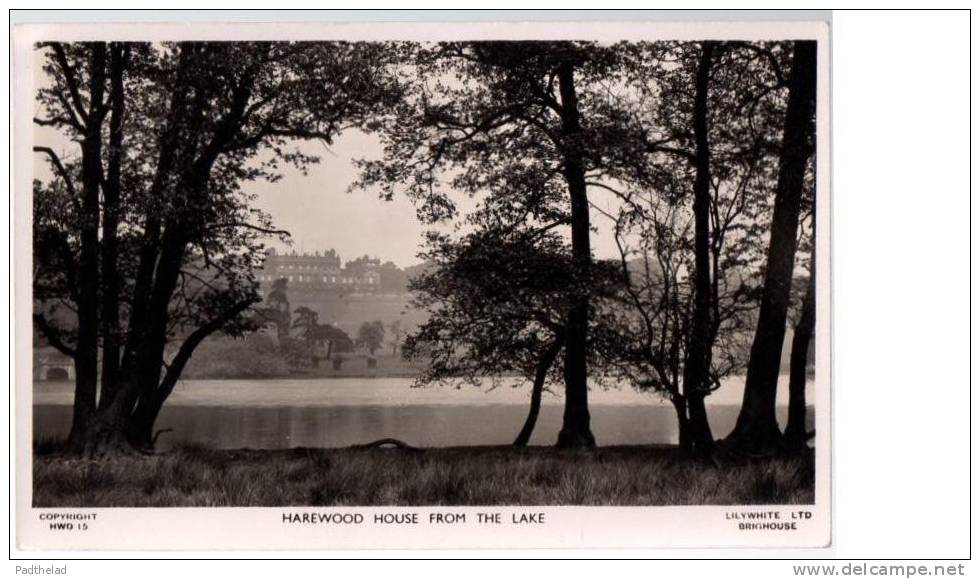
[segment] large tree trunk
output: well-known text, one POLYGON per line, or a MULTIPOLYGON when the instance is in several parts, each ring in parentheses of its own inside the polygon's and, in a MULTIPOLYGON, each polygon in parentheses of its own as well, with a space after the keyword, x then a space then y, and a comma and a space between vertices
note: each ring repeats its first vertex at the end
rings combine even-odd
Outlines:
MULTIPOLYGON (((135 282, 128 335, 117 376, 110 393, 90 421, 94 428, 80 438, 84 454, 98 456, 145 445, 143 431, 150 429, 195 347, 202 339, 228 322, 226 315, 236 316, 252 302, 240 304, 191 333, 161 379, 170 320, 169 308, 180 276, 190 241, 199 231, 202 208, 207 208, 208 186, 213 165, 234 136, 245 112, 251 92, 251 79, 245 78, 235 87, 231 109, 216 124, 210 139, 182 139, 181 128, 196 129, 211 103, 210 95, 199 87, 192 94, 190 73, 196 65, 196 46, 181 46, 176 82, 166 128, 160 143, 159 162, 146 204, 144 236, 135 282), (170 209, 162 220, 156 204, 160 199, 170 209)), ((102 56, 104 69, 105 50, 103 45, 102 56)))
POLYGON ((524 424, 521 430, 512 445, 519 447, 527 446, 536 424, 540 410, 544 386, 549 372, 562 347, 563 341, 560 337, 556 339, 543 354, 537 365, 532 390, 529 411, 524 424))
POLYGON ((100 190, 103 176, 102 169, 102 127, 106 56, 106 47, 104 43, 91 43, 89 105, 82 145, 82 220, 78 274, 78 334, 75 360, 76 378, 73 420, 68 442, 69 451, 80 451, 87 437, 88 427, 96 408, 98 391, 99 290, 99 252, 100 190))
POLYGON ((776 419, 775 404, 782 346, 785 333, 787 310, 797 244, 797 232, 806 166, 813 150, 816 82, 816 43, 812 41, 796 41, 795 45, 779 168, 765 278, 757 328, 751 351, 742 406, 735 428, 729 437, 732 447, 739 451, 757 454, 769 454, 781 450, 782 439, 776 419))
POLYGON ((180 132, 186 112, 188 88, 186 74, 192 64, 182 51, 177 83, 171 101, 165 130, 160 140, 156 171, 147 197, 143 236, 132 296, 127 334, 121 360, 112 387, 104 392, 99 404, 99 409, 94 418, 92 431, 79 446, 83 454, 93 457, 132 451, 129 435, 132 412, 141 392, 142 372, 147 366, 146 350, 150 340, 151 301, 153 296, 154 276, 161 250, 161 234, 162 226, 159 208, 164 204, 161 200, 169 194, 167 183, 173 176, 180 139, 180 132))
POLYGON ((689 455, 693 453, 693 448, 690 431, 687 407, 686 401, 683 396, 678 395, 671 397, 671 402, 674 407, 677 419, 678 429, 678 445, 683 453, 689 455))
MULTIPOLYGON (((183 164, 173 164, 180 177, 173 192, 173 205, 180 210, 167 220, 163 228, 149 299, 145 305, 145 317, 139 333, 143 340, 135 350, 137 388, 130 390, 138 397, 126 396, 122 403, 132 409, 131 423, 139 424, 154 421, 163 402, 160 396, 161 378, 164 378, 164 360, 170 321, 170 304, 179 281, 191 235, 196 229, 197 212, 189 208, 204 207, 211 168, 223 143, 216 135, 206 146, 194 146, 183 155, 183 164)), ((194 126, 201 119, 207 106, 208 95, 199 89, 195 94, 185 117, 178 117, 177 120, 194 126)), ((189 66, 193 61, 184 48, 181 54, 182 63, 189 66)), ((134 427, 130 424, 126 429, 131 433, 134 427)), ((228 130, 220 127, 216 132, 228 130)), ((173 371, 173 364, 168 374, 173 371)))
MULTIPOLYGON (((133 410, 128 431, 133 432, 133 424, 152 423, 162 404, 158 392, 163 372, 165 349, 167 341, 168 314, 169 304, 178 280, 185 247, 181 237, 172 232, 165 232, 163 248, 157 268, 154 292, 149 305, 150 314, 145 342, 139 353, 140 367, 137 377, 138 389, 138 399, 131 402, 137 404, 133 410)), ((134 445, 141 445, 146 441, 130 438, 134 445)))
POLYGON ((151 389, 147 388, 141 396, 137 405, 128 421, 127 438, 132 445, 138 448, 152 449, 154 442, 153 432, 155 423, 164 404, 172 393, 183 371, 196 349, 206 338, 226 325, 254 303, 253 299, 246 299, 233 305, 214 318, 194 330, 184 341, 168 365, 167 370, 159 384, 151 389))
POLYGON ((193 114, 188 114, 187 99, 188 94, 187 73, 193 65, 192 58, 182 49, 177 82, 170 105, 166 129, 161 138, 158 164, 148 197, 143 237, 135 281, 126 343, 114 385, 100 403, 100 408, 93 420, 94 426, 84 445, 86 455, 98 456, 131 450, 130 432, 132 416, 138 401, 145 396, 147 401, 160 380, 167 329, 167 309, 179 271, 185 245, 183 238, 171 227, 164 231, 157 204, 167 196, 185 194, 188 189, 188 168, 177 167, 181 127, 195 124, 193 114), (182 179, 175 185, 167 185, 176 171, 181 171, 182 179))
POLYGON ((695 221, 695 288, 693 319, 684 367, 683 387, 688 406, 690 449, 696 456, 709 456, 713 451, 714 443, 704 404, 704 398, 710 390, 710 369, 712 344, 711 315, 713 310, 709 236, 710 232, 710 148, 708 140, 708 94, 713 55, 715 44, 711 41, 702 43, 701 54, 696 76, 693 121, 695 140, 695 175, 693 208, 695 221))
POLYGON ((119 310, 120 281, 118 267, 118 229, 120 217, 121 175, 123 136, 123 119, 125 112, 125 99, 123 78, 128 49, 119 43, 112 43, 110 47, 110 100, 111 112, 109 124, 109 143, 108 160, 103 198, 102 257, 102 369, 100 405, 114 397, 118 378, 121 340, 119 310))
POLYGON ((166 344, 168 320, 167 310, 177 279, 185 245, 179 235, 171 231, 164 234, 164 243, 160 251, 151 295, 141 316, 143 322, 131 329, 131 339, 139 341, 127 346, 130 353, 124 357, 114 397, 100 408, 97 417, 100 428, 107 432, 103 440, 93 440, 91 454, 104 454, 116 451, 120 445, 131 445, 132 422, 140 411, 140 406, 151 406, 155 403, 154 393, 160 383, 163 366, 164 349, 166 344))
MULTIPOLYGON (((563 151, 564 161, 563 174, 568 185, 571 207, 572 251, 575 264, 581 274, 587 276, 591 268, 589 208, 586 186, 582 137, 574 78, 574 66, 570 63, 563 63, 557 71, 561 98, 563 151)), ((558 437, 557 446, 565 448, 591 448, 595 446, 595 440, 591 431, 588 404, 588 384, 587 351, 590 299, 587 290, 580 290, 581 294, 577 296, 567 319, 564 372, 565 388, 565 404, 562 428, 558 437)))
POLYGON ((704 394, 697 392, 688 397, 689 415, 690 445, 691 455, 697 457, 710 457, 714 451, 714 441, 707 414, 704 394))
POLYGON ((795 328, 791 348, 788 419, 784 437, 786 446, 791 449, 801 449, 806 447, 808 438, 806 426, 806 373, 808 353, 815 326, 815 271, 816 263, 814 250, 811 260, 809 284, 803 301, 801 315, 795 328))
MULTIPOLYGON (((205 146, 195 142, 183 155, 183 163, 173 166, 180 176, 174 190, 172 204, 176 210, 166 221, 163 229, 150 297, 145 307, 146 317, 143 321, 146 328, 141 334, 144 339, 137 350, 139 390, 141 397, 150 395, 160 382, 169 327, 169 309, 171 300, 177 287, 190 239, 196 229, 200 208, 206 207, 205 201, 211 169, 223 143, 216 134, 205 146)), ((201 89, 194 93, 187 115, 177 120, 194 126, 203 118, 208 105, 208 94, 201 89)), ((225 132, 224 123, 219 122, 215 132, 225 132)), ((186 47, 180 57, 185 58, 186 47)), ((189 64, 194 60, 189 57, 189 64)))
MULTIPOLYGON (((144 330, 139 331, 143 342, 135 349, 136 371, 136 387, 120 400, 120 406, 133 409, 126 425, 126 438, 136 447, 152 445, 152 428, 164 403, 172 391, 184 367, 200 341, 221 327, 251 304, 251 300, 241 303, 194 331, 185 341, 164 375, 164 359, 169 327, 169 307, 178 283, 191 238, 198 230, 199 208, 205 207, 211 170, 223 149, 234 136, 235 129, 244 114, 251 88, 247 81, 236 88, 231 111, 217 123, 211 139, 185 154, 183 166, 173 165, 180 175, 174 194, 187 196, 173 199, 176 206, 183 209, 167 221, 162 234, 150 297, 145 306, 144 330)), ((207 93, 199 90, 194 93, 186 117, 177 116, 178 121, 195 126, 209 105, 207 93)), ((194 58, 184 49, 181 54, 181 70, 193 65, 194 58)))
POLYGON ((154 281, 154 276, 160 251, 162 225, 160 208, 164 205, 163 199, 169 194, 167 187, 175 166, 180 139, 180 129, 187 124, 183 122, 189 89, 187 76, 192 64, 190 57, 182 49, 177 77, 170 104, 165 129, 159 141, 159 149, 155 175, 144 203, 146 207, 137 270, 133 286, 128 327, 115 387, 103 396, 99 407, 109 414, 127 415, 138 396, 140 354, 146 343, 150 316, 149 307, 154 281), (112 411, 109 406, 116 403, 116 396, 124 397, 112 411))

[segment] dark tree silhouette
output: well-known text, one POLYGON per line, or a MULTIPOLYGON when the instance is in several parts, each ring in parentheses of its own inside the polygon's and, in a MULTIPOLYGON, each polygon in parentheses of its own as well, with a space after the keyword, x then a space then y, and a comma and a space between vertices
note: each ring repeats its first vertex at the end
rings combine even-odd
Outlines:
POLYGON ((389 323, 387 326, 388 333, 391 337, 390 343, 392 348, 392 356, 397 356, 406 332, 401 319, 396 319, 389 323))
POLYGON ((571 287, 576 284, 566 247, 552 235, 537 236, 528 231, 504 232, 483 229, 457 240, 441 236, 430 236, 428 251, 422 255, 432 266, 409 285, 415 296, 415 305, 428 313, 427 321, 406 337, 403 355, 419 362, 423 369, 418 381, 442 383, 455 386, 478 385, 487 380, 497 388, 507 379, 502 376, 516 374, 521 377, 518 382, 532 381, 531 409, 514 445, 525 446, 534 430, 544 389, 548 383, 561 383, 561 368, 554 363, 561 350, 571 287))
POLYGON ((376 351, 382 347, 386 331, 383 322, 378 320, 371 322, 364 322, 359 328, 355 345, 367 348, 372 357, 376 351))
POLYGON ((319 314, 315 311, 305 306, 302 306, 295 309, 293 312, 294 317, 292 327, 300 330, 303 338, 312 344, 317 339, 316 332, 318 326, 319 314))
MULTIPOLYGON (((683 374, 694 312, 693 259, 690 212, 685 206, 654 199, 640 213, 626 212, 620 216, 615 237, 621 254, 620 266, 623 282, 621 293, 606 307, 602 304, 607 326, 618 336, 604 341, 614 346, 607 349, 616 375, 640 389, 662 392, 673 405, 677 416, 680 447, 690 456, 704 456, 710 448, 698 447, 688 407, 688 393, 683 374), (635 245, 626 245, 629 237, 636 237, 635 245)), ((740 281, 732 284, 718 284, 713 300, 712 358, 708 373, 711 385, 692 393, 702 398, 719 387, 722 379, 744 368, 748 347, 745 338, 755 303, 750 286, 740 281)))
POLYGON ((554 340, 542 353, 535 370, 528 414, 517 436, 513 442, 513 446, 520 447, 527 446, 535 428, 540 411, 546 381, 558 355, 559 355, 564 344, 564 334, 559 334, 554 340))
POLYGON ((684 387, 687 401, 690 443, 695 454, 705 456, 711 454, 713 447, 713 439, 707 417, 704 401, 705 396, 711 389, 710 373, 712 336, 711 325, 711 315, 713 303, 709 246, 709 225, 711 169, 711 156, 708 138, 708 95, 715 42, 702 42, 695 78, 695 92, 692 123, 695 143, 693 162, 695 173, 693 192, 694 236, 694 303, 691 328, 684 365, 684 387))
POLYGON ((254 179, 275 179, 281 163, 306 167, 317 159, 288 147, 291 139, 329 140, 340 131, 363 122, 394 94, 377 46, 327 43, 189 43, 154 44, 90 43, 40 45, 50 83, 38 90, 39 124, 53 127, 80 146, 81 157, 65 164, 50 147, 35 147, 51 161, 53 179, 35 185, 35 254, 39 257, 35 279, 35 320, 49 341, 73 353, 77 369, 76 404, 69 451, 92 456, 151 444, 155 419, 197 345, 209 334, 221 330, 239 334, 247 328, 246 310, 259 299, 254 278, 264 236, 284 234, 273 229, 264 215, 255 211, 239 185, 254 179), (102 387, 98 389, 98 347, 103 346, 102 387), (56 310, 78 312, 70 324, 56 310), (249 162, 264 152, 262 163, 249 162))
POLYGON ((806 387, 808 355, 815 328, 816 316, 815 293, 815 278, 816 260, 814 235, 811 239, 811 252, 807 288, 803 298, 799 319, 795 327, 791 346, 790 365, 788 418, 784 436, 786 447, 792 450, 798 450, 806 448, 809 437, 806 427, 806 387))
MULTIPOLYGON (((354 349, 354 342, 346 332, 330 324, 323 324, 318 327, 318 331, 319 339, 326 343, 327 348, 326 357, 330 360, 334 353, 349 352, 354 349)), ((335 362, 338 359, 334 358, 335 362)))
POLYGON ((816 47, 814 41, 798 41, 794 43, 792 70, 789 80, 789 94, 784 126, 763 292, 757 327, 752 347, 742 405, 736 425, 727 440, 733 449, 748 453, 769 453, 778 451, 782 445, 782 437, 775 415, 776 392, 797 243, 800 210, 808 164, 815 145, 816 47))
MULTIPOLYGON (((304 306, 295 309, 292 327, 298 329, 306 350, 309 354, 310 361, 313 367, 318 367, 323 348, 327 348, 322 357, 328 360, 332 358, 334 352, 349 351, 353 348, 353 343, 346 333, 330 324, 319 324, 319 315, 316 311, 304 306)), ((373 333, 377 328, 372 328, 373 333)))
POLYGON ((318 367, 319 361, 318 350, 324 343, 323 335, 320 330, 321 326, 318 321, 319 315, 316 311, 304 306, 300 306, 293 311, 294 316, 292 327, 300 330, 302 340, 305 342, 310 354, 310 361, 313 367, 318 367))
MULTIPOLYGON (((748 359, 740 347, 756 325, 741 413, 730 440, 734 449, 756 454, 805 443, 805 358, 814 324, 812 278, 792 347, 791 422, 784 439, 775 422, 775 394, 799 229, 814 145, 815 43, 776 43, 704 42, 667 43, 477 42, 425 44, 297 43, 49 43, 40 45, 49 81, 38 90, 38 124, 59 130, 79 150, 66 162, 49 146, 34 147, 50 163, 50 178, 34 183, 35 323, 49 343, 74 358, 77 374, 69 451, 89 456, 152 447, 155 420, 198 345, 216 331, 238 336, 268 321, 278 323, 282 351, 305 353, 351 346, 349 337, 301 307, 293 324, 284 287, 274 287, 262 309, 255 274, 269 236, 284 238, 241 187, 250 180, 276 179, 283 164, 304 170, 318 159, 292 146, 298 139, 326 142, 349 127, 376 131, 385 147, 383 159, 359 161, 359 187, 379 187, 384 198, 404 193, 415 203, 421 221, 432 226, 458 217, 457 196, 474 197, 476 205, 451 233, 430 233, 426 268, 411 283, 405 270, 364 257, 347 264, 353 272, 377 268, 383 291, 402 292, 408 282, 431 319, 407 338, 402 354, 424 361, 426 380, 463 382, 515 374, 532 383, 529 415, 514 444, 528 444, 547 385, 563 383, 565 406, 558 447, 593 448, 588 382, 614 375, 667 394, 677 411, 682 446, 694 455, 710 455, 714 445, 704 399, 748 359), (621 256, 615 264, 593 259, 594 216, 609 216, 621 256), (302 340, 289 340, 290 325, 299 329, 302 340)), ((384 345, 385 325, 378 321, 362 325, 356 343, 374 353, 384 345)), ((393 353, 400 341, 401 326, 391 326, 393 353)))
POLYGON ((271 291, 265 296, 264 307, 256 307, 255 324, 260 327, 271 324, 275 327, 277 336, 281 340, 289 337, 292 324, 290 303, 288 297, 288 278, 277 278, 273 282, 271 291))
MULTIPOLYGON (((457 191, 479 195, 483 205, 511 214, 511 221, 528 220, 543 228, 570 226, 570 254, 584 278, 593 266, 590 244, 590 203, 587 190, 601 180, 611 158, 616 156, 622 141, 601 112, 608 101, 608 86, 603 84, 617 68, 618 50, 591 43, 565 42, 470 42, 424 46, 410 52, 406 61, 419 71, 420 80, 392 122, 384 128, 385 159, 362 162, 361 186, 379 185, 387 197, 403 192, 416 201, 421 218, 433 222, 455 217, 456 205, 443 187, 443 178, 457 191), (442 75, 459 82, 429 82, 442 75)), ((564 447, 594 447, 588 407, 588 357, 590 297, 585 287, 566 313, 564 349, 565 413, 557 444, 564 447)))
POLYGON ((786 47, 777 43, 671 42, 623 46, 631 74, 639 79, 636 91, 629 91, 611 109, 637 154, 619 158, 619 188, 613 191, 621 200, 619 212, 610 215, 621 256, 626 314, 618 320, 625 333, 621 374, 638 388, 660 390, 671 400, 677 412, 681 446, 694 455, 711 455, 714 444, 703 399, 721 385, 720 379, 744 367, 750 311, 756 306, 760 249, 753 231, 766 217, 775 161, 773 142, 777 140, 783 105, 782 62, 786 47))

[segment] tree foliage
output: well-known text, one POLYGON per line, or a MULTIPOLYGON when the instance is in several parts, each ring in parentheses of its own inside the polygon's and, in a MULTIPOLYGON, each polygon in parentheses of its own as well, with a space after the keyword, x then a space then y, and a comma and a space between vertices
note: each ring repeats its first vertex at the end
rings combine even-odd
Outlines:
POLYGON ((358 330, 357 338, 355 343, 357 346, 366 348, 372 356, 376 351, 382 347, 386 331, 384 324, 379 320, 362 323, 358 330))
POLYGON ((255 180, 277 181, 285 164, 304 170, 318 158, 293 145, 298 140, 317 140, 328 143, 345 128, 369 125, 383 103, 392 102, 398 92, 379 45, 349 43, 184 42, 159 44, 106 43, 48 44, 39 46, 50 83, 38 90, 39 124, 56 128, 67 140, 78 142, 82 157, 63 160, 48 146, 34 148, 51 162, 53 178, 35 184, 36 321, 48 340, 74 355, 78 372, 72 447, 80 452, 97 453, 106 448, 148 443, 154 420, 194 349, 209 334, 219 330, 235 334, 249 329, 246 311, 258 298, 254 274, 260 263, 263 239, 286 234, 273 228, 267 216, 256 210, 243 184, 255 180), (75 312, 73 323, 60 325, 50 313, 59 307, 75 312), (96 390, 98 346, 104 351, 101 388, 96 390))

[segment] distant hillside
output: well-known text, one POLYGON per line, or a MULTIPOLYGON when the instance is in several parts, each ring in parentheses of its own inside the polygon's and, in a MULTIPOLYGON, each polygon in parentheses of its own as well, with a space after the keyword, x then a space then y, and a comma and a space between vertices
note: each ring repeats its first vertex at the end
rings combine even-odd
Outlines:
POLYGON ((354 336, 362 323, 379 320, 388 325, 396 320, 401 320, 402 327, 406 329, 414 328, 423 322, 425 318, 424 313, 410 307, 411 295, 407 293, 389 294, 365 294, 352 294, 289 296, 291 308, 307 307, 318 313, 320 323, 329 323, 354 336))

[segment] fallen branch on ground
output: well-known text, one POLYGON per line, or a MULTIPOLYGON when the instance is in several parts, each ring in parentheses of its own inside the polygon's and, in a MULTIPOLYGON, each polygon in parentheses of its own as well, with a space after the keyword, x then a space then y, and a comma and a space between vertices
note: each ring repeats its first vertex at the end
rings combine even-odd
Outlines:
POLYGON ((353 445, 349 448, 354 449, 365 449, 386 446, 392 446, 408 450, 421 451, 421 449, 406 443, 398 439, 390 438, 385 438, 377 440, 365 444, 353 445))

